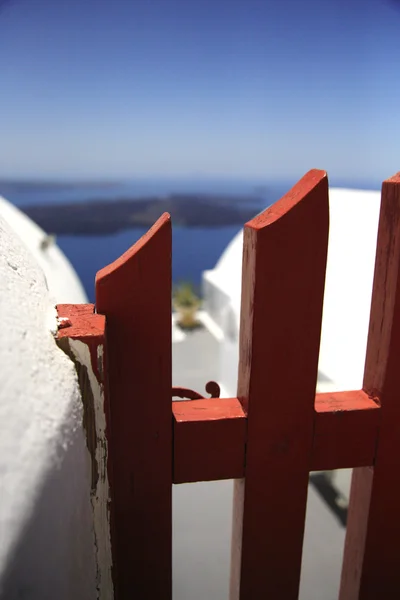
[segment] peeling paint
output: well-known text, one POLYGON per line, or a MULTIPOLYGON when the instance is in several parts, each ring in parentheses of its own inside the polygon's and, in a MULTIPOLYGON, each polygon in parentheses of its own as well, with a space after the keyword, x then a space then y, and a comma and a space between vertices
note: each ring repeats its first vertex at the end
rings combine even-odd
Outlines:
MULTIPOLYGON (((57 344, 71 357, 75 364, 82 396, 84 414, 83 423, 86 433, 88 451, 91 456, 92 472, 91 497, 94 519, 94 532, 96 552, 97 578, 97 600, 111 600, 114 596, 112 577, 112 564, 109 505, 110 501, 110 490, 107 471, 107 455, 106 422, 104 407, 104 386, 97 378, 93 369, 89 345, 79 340, 67 338, 58 339, 57 344)), ((103 345, 99 344, 97 348, 97 365, 99 373, 103 373, 103 358, 104 352, 103 345)))

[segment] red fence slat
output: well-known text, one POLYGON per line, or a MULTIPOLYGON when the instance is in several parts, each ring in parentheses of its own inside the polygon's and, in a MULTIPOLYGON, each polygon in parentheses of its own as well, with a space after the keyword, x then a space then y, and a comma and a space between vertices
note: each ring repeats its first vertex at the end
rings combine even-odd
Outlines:
POLYGON ((98 273, 96 279, 96 310, 106 316, 111 422, 111 458, 113 470, 113 503, 112 508, 116 530, 116 592, 119 600, 131 599, 168 600, 172 595, 171 572, 171 499, 172 477, 171 356, 171 227, 169 215, 165 214, 158 221, 155 226, 118 260, 98 273))
POLYGON ((340 596, 341 600, 368 600, 384 598, 388 600, 400 597, 400 293, 400 173, 383 183, 370 321, 363 389, 381 404, 381 421, 374 468, 355 469, 353 476, 340 596))
POLYGON ((279 201, 245 226, 244 242, 238 397, 248 415, 248 436, 245 479, 235 481, 235 496, 232 553, 231 600, 265 598, 285 600, 297 598, 299 585, 307 492, 313 437, 314 402, 317 374, 329 224, 328 183, 325 171, 312 170, 279 201))

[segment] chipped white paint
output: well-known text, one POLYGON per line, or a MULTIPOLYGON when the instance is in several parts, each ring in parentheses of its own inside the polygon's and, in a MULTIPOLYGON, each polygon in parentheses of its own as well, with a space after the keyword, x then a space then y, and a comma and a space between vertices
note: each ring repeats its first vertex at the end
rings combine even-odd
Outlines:
POLYGON ((10 600, 23 597, 33 600, 96 600, 96 571, 92 508, 90 498, 90 480, 91 464, 82 424, 82 404, 74 365, 57 346, 52 334, 56 329, 55 298, 50 295, 42 269, 9 225, 0 215, 0 308, 2 332, 0 339, 0 597, 10 600))
MULTIPOLYGON (((90 351, 86 344, 78 340, 68 339, 69 347, 78 363, 87 369, 94 405, 96 439, 95 458, 97 462, 98 476, 96 488, 90 493, 94 516, 94 530, 95 536, 97 572, 96 576, 98 595, 99 600, 112 600, 113 596, 111 543, 110 536, 110 521, 109 512, 110 492, 107 469, 107 453, 106 420, 104 408, 104 385, 98 381, 92 367, 90 351)), ((102 369, 103 361, 103 345, 98 345, 97 350, 97 360, 102 369)))

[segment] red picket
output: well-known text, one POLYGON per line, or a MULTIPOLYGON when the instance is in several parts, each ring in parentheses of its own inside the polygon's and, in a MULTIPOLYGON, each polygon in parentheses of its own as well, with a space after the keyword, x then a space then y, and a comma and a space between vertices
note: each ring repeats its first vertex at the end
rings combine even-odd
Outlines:
POLYGON ((111 508, 117 533, 113 542, 116 559, 116 596, 121 600, 134 598, 168 600, 172 594, 172 534, 171 511, 172 471, 171 362, 171 227, 169 215, 164 214, 153 228, 120 258, 96 275, 96 310, 106 316, 111 424, 111 459, 113 470, 113 503, 111 508))
POLYGON ((355 470, 353 476, 340 596, 341 600, 368 600, 384 598, 388 600, 400 597, 400 406, 399 397, 400 387, 400 173, 383 183, 369 332, 363 390, 381 405, 381 421, 374 466, 355 470))
MULTIPOLYGON (((90 356, 99 378, 110 383, 106 397, 109 479, 111 487, 111 519, 115 598, 171 599, 172 592, 171 571, 171 483, 239 477, 235 483, 230 600, 265 598, 292 600, 298 597, 309 471, 354 466, 340 596, 340 600, 398 598, 400 591, 400 513, 400 403, 396 400, 400 386, 400 372, 397 365, 400 349, 400 174, 384 182, 383 188, 368 344, 363 390, 315 394, 321 327, 329 222, 328 181, 324 171, 310 171, 288 194, 245 226, 244 243, 238 398, 200 398, 171 405, 171 227, 169 215, 164 215, 144 237, 119 259, 96 275, 96 309, 106 317, 107 378, 96 364, 95 344, 90 356)), ((80 316, 67 336, 96 337, 101 328, 104 346, 104 317, 99 325, 88 307, 67 307, 68 314, 80 316)))
POLYGON ((245 479, 235 481, 234 522, 232 549, 231 600, 262 598, 296 599, 298 594, 307 493, 313 437, 314 404, 319 350, 329 225, 328 183, 325 171, 312 170, 283 198, 245 226, 244 243, 238 396, 248 417, 248 437, 246 457, 245 479))

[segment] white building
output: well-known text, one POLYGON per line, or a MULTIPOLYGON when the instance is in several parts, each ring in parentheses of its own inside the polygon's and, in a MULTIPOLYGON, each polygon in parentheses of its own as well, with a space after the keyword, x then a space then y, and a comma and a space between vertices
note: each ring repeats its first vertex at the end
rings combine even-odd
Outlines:
MULTIPOLYGON (((91 481, 91 460, 82 423, 82 401, 74 365, 55 343, 56 317, 55 303, 86 303, 86 296, 70 264, 51 239, 15 207, 0 198, 0 265, 2 284, 0 303, 3 330, 0 340, 0 559, 0 596, 10 600, 24 596, 33 599, 113 599, 107 523, 100 523, 101 533, 96 528, 91 481)), ((380 193, 331 189, 330 194, 330 232, 318 386, 321 391, 359 388, 362 383, 380 201, 380 193)), ((223 481, 174 487, 174 596, 177 600, 189 598, 227 597, 229 570, 232 482, 223 481)), ((204 273, 205 310, 203 319, 216 341, 209 339, 218 349, 217 379, 225 396, 236 396, 241 285, 242 234, 238 234, 228 247, 214 269, 204 273)), ((336 547, 344 535, 310 492, 309 517, 310 526, 303 559, 303 591, 300 597, 309 599, 309 589, 332 589, 341 565, 332 548, 332 531, 336 536, 336 547), (313 532, 326 526, 327 545, 323 533, 316 560, 313 532)), ((176 385, 197 386, 195 346, 205 332, 199 331, 197 337, 176 335, 174 347, 176 385)), ((212 365, 201 365, 198 380, 204 383, 212 365)), ((341 485, 345 494, 349 478, 348 473, 341 485)))
POLYGON ((93 497, 91 486, 91 460, 82 423, 82 401, 74 364, 56 344, 54 336, 57 326, 55 303, 87 303, 82 286, 70 264, 51 238, 22 213, 4 199, 0 198, 0 274, 2 283, 0 298, 1 327, 0 350, 0 597, 9 600, 23 597, 38 600, 90 600, 112 598, 111 573, 108 562, 111 558, 100 557, 101 541, 94 522, 93 497))
MULTIPOLYGON (((322 330, 317 392, 360 389, 362 384, 369 319, 380 204, 380 192, 331 188, 329 194, 330 226, 322 330)), ((204 307, 206 314, 204 322, 219 342, 219 381, 221 385, 221 396, 236 397, 238 366, 238 351, 240 316, 243 232, 240 232, 227 247, 214 269, 204 272, 203 280, 204 307)), ((340 472, 338 484, 347 497, 350 480, 349 472, 340 472)))

